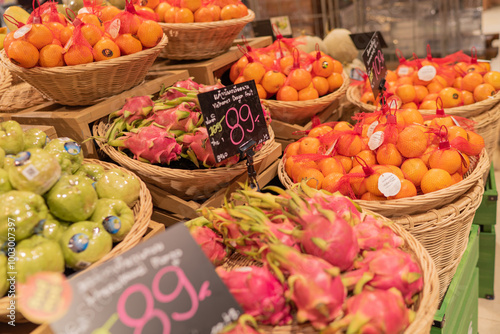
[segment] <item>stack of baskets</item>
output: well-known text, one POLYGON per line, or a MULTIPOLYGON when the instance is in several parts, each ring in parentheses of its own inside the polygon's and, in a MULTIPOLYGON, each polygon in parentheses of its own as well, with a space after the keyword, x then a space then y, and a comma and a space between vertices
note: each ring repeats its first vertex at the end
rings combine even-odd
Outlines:
POLYGON ((5 113, 10 113, 19 111, 19 110, 43 103, 45 100, 41 94, 32 86, 26 83, 14 75, 12 75, 10 71, 0 63, 0 112, 5 113))

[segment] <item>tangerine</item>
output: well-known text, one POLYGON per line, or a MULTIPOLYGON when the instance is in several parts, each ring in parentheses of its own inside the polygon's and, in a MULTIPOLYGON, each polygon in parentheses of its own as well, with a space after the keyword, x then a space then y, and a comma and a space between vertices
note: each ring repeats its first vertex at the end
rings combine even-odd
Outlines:
POLYGON ((427 85, 427 88, 430 94, 434 93, 438 93, 444 88, 440 83, 436 82, 432 82, 427 85))
POLYGON ((431 82, 433 80, 426 81, 419 79, 418 75, 418 71, 414 71, 411 77, 411 78, 414 85, 419 85, 428 86, 431 82))
POLYGON ((451 175, 452 183, 452 185, 457 183, 463 180, 463 176, 459 173, 458 172, 451 175))
POLYGON ((295 142, 290 144, 285 148, 284 155, 285 156, 291 156, 300 154, 298 152, 298 151, 300 147, 300 142, 295 142))
MULTIPOLYGON (((105 6, 101 8, 101 12, 100 19, 104 22, 111 20, 118 14, 122 11, 121 10, 114 6, 105 6)), ((162 7, 166 6, 165 5, 170 6, 168 3, 163 3, 166 4, 161 6, 162 7)), ((161 18, 163 17, 161 16, 160 16, 161 18)))
POLYGON ((344 81, 341 74, 335 72, 331 74, 327 79, 329 87, 328 92, 330 92, 330 93, 336 90, 342 86, 344 81))
POLYGON ((460 154, 458 151, 452 149, 440 150, 438 149, 431 153, 429 157, 429 168, 436 168, 441 169, 447 171, 451 175, 458 171, 460 167, 462 162, 460 154))
POLYGON ((127 55, 142 51, 142 45, 140 41, 135 37, 131 34, 120 34, 115 40, 116 45, 119 47, 121 55, 127 55))
POLYGON ((156 22, 151 20, 144 20, 140 25, 137 32, 137 36, 144 47, 150 48, 156 46, 161 40, 163 36, 163 30, 160 25, 156 22))
POLYGON ((40 66, 45 67, 51 67, 62 66, 64 65, 63 54, 64 49, 60 45, 50 44, 42 48, 39 53, 39 62, 40 66))
POLYGON ((39 58, 39 52, 37 48, 30 43, 24 40, 15 40, 10 43, 8 50, 8 56, 12 63, 13 63, 24 68, 31 68, 37 65, 39 58))
POLYGON ((45 46, 52 43, 54 36, 51 30, 46 26, 42 24, 32 24, 30 31, 25 35, 26 41, 30 43, 34 46, 39 50, 45 46))
POLYGON ((281 72, 271 70, 266 72, 262 78, 261 84, 268 93, 273 94, 277 93, 280 88, 284 85, 286 78, 281 72))
POLYGON ((65 28, 65 26, 59 22, 48 22, 44 24, 50 29, 55 39, 60 40, 60 35, 61 31, 65 28))
POLYGON ((376 154, 371 150, 367 149, 369 150, 363 150, 361 151, 353 158, 352 163, 353 167, 358 165, 361 164, 357 161, 365 161, 363 162, 367 164, 365 165, 371 166, 375 165, 377 162, 376 154), (358 159, 355 158, 358 157, 358 159))
MULTIPOLYGON (((105 28, 103 23, 99 18, 99 17, 93 14, 87 13, 83 13, 85 14, 80 14, 76 17, 80 18, 81 21, 86 24, 93 24, 103 32, 105 31, 105 28)), ((139 20, 139 18, 136 19, 139 20)))
POLYGON ((404 176, 404 178, 412 182, 416 186, 420 186, 422 179, 424 175, 428 170, 427 166, 423 160, 419 158, 412 158, 404 161, 401 166, 401 170, 404 176))
POLYGON ((410 158, 418 157, 424 153, 427 148, 428 144, 428 140, 426 134, 421 130, 417 127, 407 127, 399 133, 396 146, 399 151, 403 157, 410 158))
POLYGON ((320 76, 325 78, 329 77, 333 72, 334 74, 334 67, 333 60, 331 57, 327 56, 321 56, 321 57, 313 62, 312 69, 313 73, 317 76, 320 76))
POLYGON ((299 91, 298 94, 299 101, 311 100, 319 98, 319 94, 312 84, 311 85, 299 91))
POLYGON ((254 80, 256 84, 261 82, 262 79, 266 71, 264 67, 261 63, 257 62, 253 62, 248 64, 247 64, 242 73, 242 74, 246 81, 254 80))
POLYGON ((403 117, 404 123, 407 126, 414 124, 423 124, 424 120, 422 114, 415 108, 405 108, 407 109, 400 110, 396 113, 398 113, 403 117))
POLYGON ((306 169, 318 169, 317 165, 314 161, 310 160, 299 160, 293 159, 294 163, 292 164, 291 171, 291 175, 292 179, 294 182, 298 182, 298 178, 299 174, 303 172, 306 169))
MULTIPOLYGON (((366 186, 366 178, 363 176, 355 176, 357 177, 351 176, 353 177, 349 177, 349 180, 351 188, 353 192, 356 196, 362 196, 367 191, 366 186)), ((364 175, 364 173, 363 169, 361 165, 357 165, 359 166, 354 167, 350 170, 349 174, 357 174, 364 175)))
POLYGON ((279 59, 279 63, 281 72, 287 76, 290 72, 293 66, 294 60, 292 55, 287 55, 279 59))
POLYGON ((476 102, 482 101, 492 97, 496 94, 495 88, 491 85, 487 83, 485 83, 477 86, 474 90, 473 95, 476 102))
POLYGON ((352 170, 353 166, 353 161, 351 157, 349 157, 341 155, 335 155, 334 158, 339 161, 342 165, 344 169, 345 172, 348 173, 352 170))
POLYGON ((92 47, 100 40, 102 36, 102 32, 99 28, 92 24, 86 24, 82 26, 81 31, 83 36, 92 47))
POLYGON ((462 95, 457 89, 450 87, 446 87, 439 92, 439 97, 442 99, 444 108, 451 108, 456 107, 462 104, 462 95))
POLYGON ((466 90, 474 93, 474 89, 479 85, 483 83, 483 79, 482 75, 476 72, 472 72, 467 74, 463 77, 462 84, 462 90, 466 90))
POLYGON ((67 26, 63 28, 60 32, 59 38, 62 45, 66 45, 69 40, 72 36, 74 31, 74 26, 72 25, 67 25, 67 26))
MULTIPOLYGON (((193 12, 194 12, 203 5, 201 0, 180 0, 180 7, 182 7, 187 8, 193 12)), ((150 1, 152 0, 148 0, 150 1)), ((153 6, 152 8, 154 8, 153 6)))
POLYGON ((233 84, 236 80, 241 74, 241 72, 245 67, 248 63, 248 58, 246 57, 241 57, 238 61, 231 66, 230 73, 230 79, 233 84))
POLYGON ((408 102, 410 103, 406 103, 402 105, 401 105, 400 109, 404 110, 405 109, 416 109, 418 108, 415 102, 408 102))
POLYGON ((217 21, 221 20, 221 15, 220 17, 221 11, 221 10, 220 6, 211 4, 212 5, 208 5, 207 7, 210 11, 212 14, 213 21, 217 21))
POLYGON ((412 85, 414 85, 412 78, 413 77, 404 76, 406 77, 401 77, 396 81, 396 85, 399 86, 407 84, 412 85))
POLYGON ((484 138, 480 135, 476 133, 471 131, 467 131, 468 139, 469 143, 471 143, 472 148, 469 148, 470 152, 467 152, 472 155, 476 155, 480 154, 482 150, 485 146, 484 138))
POLYGON ((388 198, 389 200, 394 199, 398 199, 412 197, 417 195, 417 190, 415 186, 411 181, 404 179, 402 180, 401 181, 401 188, 399 192, 394 196, 389 196, 388 198))
POLYGON ((312 78, 312 82, 314 89, 316 89, 318 93, 319 96, 322 96, 327 94, 329 90, 329 83, 326 77, 316 76, 312 78))
POLYGON ((378 181, 381 175, 385 173, 392 173, 392 170, 386 166, 382 166, 381 165, 377 166, 374 166, 375 173, 365 178, 365 182, 366 190, 377 196, 384 196, 382 192, 380 190, 378 186, 378 181))
MULTIPOLYGON (((288 76, 287 81, 288 79, 288 85, 294 88, 298 91, 308 87, 311 83, 312 81, 312 77, 310 73, 306 70, 301 68, 297 68, 297 69, 292 70, 288 76)), ((299 98, 300 100, 300 95, 299 98)))
POLYGON ((421 191, 425 194, 443 189, 448 187, 452 185, 452 181, 451 176, 448 172, 442 169, 432 168, 427 171, 424 175, 421 182, 421 191))
POLYGON ((447 127, 448 133, 448 140, 451 141, 455 138, 457 137, 461 137, 467 140, 468 137, 467 132, 466 130, 459 126, 452 126, 448 128, 447 127))
POLYGON ((313 168, 309 168, 311 169, 305 169, 298 175, 296 183, 300 182, 305 179, 307 180, 306 183, 309 187, 317 189, 321 189, 324 178, 323 174, 318 170, 313 168))
POLYGON ((484 82, 493 86, 495 90, 500 90, 500 72, 495 71, 491 71, 484 74, 483 78, 484 82))
POLYGON ((462 96, 462 100, 464 105, 469 105, 475 103, 474 97, 472 93, 466 90, 462 90, 461 92, 462 96))
POLYGON ((392 170, 390 171, 397 176, 400 180, 403 180, 404 178, 404 176, 400 167, 392 165, 385 166, 392 170))
POLYGON ((414 86, 414 87, 416 94, 416 102, 420 103, 421 102, 422 102, 429 93, 428 89, 425 86, 419 85, 414 86))
POLYGON ((337 151, 340 154, 346 156, 351 156, 351 157, 356 155, 362 150, 363 146, 362 139, 358 136, 341 136, 338 140, 336 145, 337 151))
POLYGON ((462 90, 462 87, 463 77, 459 76, 461 77, 456 77, 453 82, 452 87, 458 89, 458 90, 462 90))
POLYGON ((296 89, 290 86, 283 86, 277 93, 276 98, 277 100, 282 101, 298 101, 298 93, 296 89))
POLYGON ((344 173, 344 170, 342 165, 339 161, 332 157, 328 157, 321 160, 317 163, 318 166, 321 171, 325 177, 330 174, 333 173, 344 173))
POLYGON ((383 165, 390 165, 399 166, 403 163, 403 158, 396 145, 391 143, 387 143, 380 146, 377 150, 376 157, 378 164, 383 165))
POLYGON ((375 100, 374 96, 372 92, 365 92, 361 97, 361 102, 366 104, 375 105, 375 100))
MULTIPOLYGON (((165 10, 163 20, 166 23, 175 23, 175 19, 177 11, 181 8, 172 6, 165 10)), ((194 19, 194 16, 193 17, 194 19)))
POLYGON ((174 19, 174 23, 193 23, 194 21, 194 15, 192 11, 187 8, 180 8, 175 12, 174 19))
POLYGON ((298 153, 301 154, 317 154, 321 146, 321 143, 319 139, 314 137, 305 137, 301 139, 300 143, 300 147, 298 153))
POLYGON ((220 14, 220 19, 223 20, 227 20, 236 19, 240 17, 241 17, 241 10, 237 5, 231 4, 223 7, 222 8, 220 14))
POLYGON ((95 44, 93 48, 93 52, 94 60, 98 61, 116 58, 120 56, 120 49, 117 44, 110 39, 106 38, 103 38, 95 44))
POLYGON ((388 199, 384 196, 377 196, 369 192, 365 192, 361 197, 360 199, 362 200, 371 201, 384 201, 388 199))
POLYGON ((401 99, 403 103, 413 102, 416 98, 416 92, 414 86, 409 84, 405 84, 400 86, 396 89, 396 95, 401 99))
MULTIPOLYGON (((337 185, 340 180, 344 175, 343 173, 337 173, 333 172, 324 177, 322 184, 322 189, 323 189, 331 193, 333 193, 338 190, 337 189, 337 185)), ((343 194, 344 196, 348 194, 343 194)))
POLYGON ((334 69, 334 73, 342 74, 343 72, 343 68, 342 63, 334 59, 332 59, 332 61, 334 69))
POLYGON ((398 76, 394 71, 388 70, 387 70, 385 80, 386 78, 386 82, 393 82, 397 81, 398 77, 398 76))
POLYGON ((470 160, 467 154, 461 154, 462 158, 463 158, 462 163, 458 171, 457 172, 458 174, 463 175, 469 170, 470 164, 470 160))
POLYGON ((427 100, 425 101, 424 101, 420 104, 419 109, 424 110, 435 110, 436 108, 435 101, 427 100))
POLYGON ((265 89, 261 84, 256 84, 257 91, 260 99, 266 99, 268 97, 268 93, 265 89))
POLYGON ((64 59, 65 63, 69 66, 82 64, 89 63, 93 62, 93 57, 91 48, 81 45, 73 44, 67 51, 64 55, 64 59))
POLYGON ((334 130, 329 126, 327 125, 320 125, 315 127, 309 131, 308 136, 313 137, 319 137, 323 135, 332 131, 334 130))

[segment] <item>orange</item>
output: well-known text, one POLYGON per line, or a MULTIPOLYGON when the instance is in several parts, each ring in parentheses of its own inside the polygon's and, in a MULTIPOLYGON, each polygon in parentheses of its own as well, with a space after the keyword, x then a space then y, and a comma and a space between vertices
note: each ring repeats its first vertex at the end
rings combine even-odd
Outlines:
POLYGON ((458 172, 451 175, 452 183, 453 184, 455 184, 463 180, 463 176, 459 173, 458 172))
MULTIPOLYGON (((366 186, 365 177, 350 177, 349 179, 350 185, 353 191, 356 196, 360 196, 364 194, 367 190, 366 191, 366 186)), ((364 175, 364 173, 363 169, 361 165, 357 165, 359 166, 354 167, 350 170, 349 174, 360 174, 364 175)))
POLYGON ((221 8, 217 5, 208 5, 207 8, 211 11, 213 19, 213 21, 217 21, 221 20, 220 13, 221 15, 221 8))
POLYGON ((377 196, 383 196, 383 193, 379 190, 378 185, 378 180, 381 174, 386 173, 392 173, 391 169, 385 166, 375 166, 373 167, 376 171, 377 172, 373 174, 367 177, 366 176, 365 183, 366 187, 367 191, 368 191, 377 196))
POLYGON ((394 82, 398 79, 398 75, 393 71, 389 70, 387 70, 385 79, 386 79, 387 82, 394 82))
POLYGON ((297 90, 290 86, 283 86, 277 93, 276 98, 277 100, 282 101, 298 101, 298 94, 297 90))
POLYGON ((484 74, 483 78, 484 82, 489 84, 493 86, 495 90, 500 90, 500 72, 495 71, 491 71, 484 74))
POLYGON ((37 65, 39 58, 39 52, 37 48, 30 43, 26 41, 22 40, 15 40, 10 43, 8 50, 8 55, 11 62, 15 64, 24 68, 31 68, 37 65))
POLYGON ((39 55, 39 60, 40 66, 45 67, 49 67, 62 66, 64 65, 63 54, 63 50, 64 50, 61 46, 53 44, 49 44, 41 49, 39 55))
POLYGON ((396 95, 400 97, 403 103, 413 102, 416 98, 416 92, 414 86, 409 84, 405 84, 400 86, 396 89, 396 95))
POLYGON ((120 34, 115 40, 115 42, 118 46, 120 50, 121 55, 125 55, 132 54, 138 52, 142 50, 142 46, 141 42, 137 38, 130 34, 120 34))
POLYGON ((342 165, 346 173, 349 173, 353 167, 353 161, 351 157, 349 157, 341 155, 338 155, 334 156, 334 158, 339 161, 342 165))
POLYGON ((220 19, 222 20, 226 20, 235 19, 241 17, 241 12, 240 8, 236 5, 232 4, 222 7, 220 14, 220 19))
POLYGON ((82 22, 88 24, 93 24, 103 32, 105 31, 105 28, 102 22, 97 16, 93 14, 86 13, 84 14, 79 15, 76 17, 79 17, 82 22))
POLYGON ((450 149, 448 150, 437 150, 431 153, 429 160, 429 164, 430 168, 437 168, 442 169, 446 171, 451 175, 458 171, 462 162, 460 154, 455 150, 450 149))
POLYGON ((286 147, 284 152, 285 156, 291 156, 300 154, 298 152, 298 151, 300 147, 300 142, 295 142, 290 144, 286 147))
POLYGON ((243 77, 243 75, 239 76, 234 82, 234 84, 237 84, 248 81, 243 77))
POLYGON ((51 31, 48 27, 42 24, 32 24, 31 30, 25 35, 26 41, 30 43, 34 46, 39 50, 45 46, 52 43, 54 36, 51 31))
POLYGON ((400 168, 400 167, 392 165, 386 165, 391 171, 394 174, 401 180, 404 179, 404 176, 400 168))
POLYGON ((92 24, 85 24, 81 29, 82 34, 83 36, 92 47, 100 40, 102 36, 102 32, 99 28, 92 24))
POLYGON ((362 149, 363 148, 363 144, 361 138, 358 136, 342 136, 338 138, 337 145, 336 144, 337 152, 340 154, 346 156, 354 156, 358 154, 362 149))
MULTIPOLYGON (((322 184, 322 189, 323 189, 332 193, 336 190, 338 181, 345 175, 342 173, 337 173, 333 172, 324 177, 322 184)), ((342 195, 346 195, 348 194, 344 194, 342 195)))
POLYGON ((73 44, 64 55, 64 60, 67 66, 75 65, 89 63, 93 62, 93 57, 91 48, 86 47, 82 45, 73 44))
POLYGON ((416 123, 419 124, 423 124, 424 120, 422 114, 415 108, 407 108, 409 109, 399 110, 398 113, 403 117, 405 125, 411 125, 416 123))
POLYGON ((262 53, 260 54, 258 54, 257 59, 259 62, 263 64, 265 68, 272 68, 274 65, 274 59, 272 56, 262 53))
POLYGON ((163 36, 163 31, 161 27, 157 22, 150 20, 146 20, 141 23, 137 32, 137 36, 144 47, 154 47, 159 43, 163 36))
POLYGON ((436 82, 432 82, 427 85, 427 88, 430 94, 434 93, 438 93, 444 88, 440 83, 436 82))
POLYGON ((471 131, 467 131, 468 139, 469 142, 473 145, 471 155, 476 155, 480 154, 482 150, 485 146, 484 138, 480 135, 471 131))
POLYGON ((437 117, 433 119, 432 120, 430 124, 431 127, 436 127, 438 128, 444 125, 445 126, 448 128, 455 125, 455 124, 451 117, 449 116, 445 116, 447 117, 437 117))
POLYGON ((386 143, 388 144, 384 144, 378 148, 376 156, 378 164, 383 165, 390 165, 399 166, 402 164, 403 158, 401 154, 395 145, 391 143, 386 143))
POLYGON ((459 90, 462 90, 462 85, 463 77, 459 76, 461 77, 456 77, 454 80, 452 87, 453 87, 459 90))
POLYGON ((234 83, 239 76, 240 76, 241 72, 245 67, 248 63, 248 58, 246 57, 241 57, 238 61, 231 66, 230 73, 230 81, 234 83))
MULTIPOLYGON (((369 150, 363 150, 359 152, 356 156, 356 157, 361 158, 360 161, 364 161, 368 166, 372 166, 376 164, 377 164, 377 160, 376 155, 374 151, 367 149, 369 150)), ((353 166, 353 167, 359 165, 358 159, 354 158, 352 162, 353 166)))
POLYGON ((212 13, 207 7, 199 7, 194 13, 194 22, 210 22, 214 21, 212 13))
POLYGON ((366 92, 362 95, 361 100, 361 102, 366 104, 375 105, 375 100, 374 96, 372 92, 366 92))
POLYGON ((256 84, 257 91, 260 99, 266 99, 268 97, 268 93, 267 92, 261 84, 256 84))
POLYGON ((301 68, 299 68, 291 71, 287 78, 288 82, 288 86, 289 85, 299 91, 307 87, 311 84, 312 80, 312 76, 311 75, 308 71, 301 68))
POLYGON ((320 125, 315 127, 309 131, 308 136, 313 137, 318 137, 330 132, 334 130, 329 126, 327 125, 320 125))
MULTIPOLYGON (((166 23, 175 23, 176 14, 179 10, 181 8, 172 6, 172 7, 167 8, 164 13, 163 21, 166 23)), ((194 16, 193 14, 193 18, 194 20, 194 16)))
POLYGON ((419 85, 414 86, 414 87, 416 94, 416 101, 419 103, 423 101, 425 97, 429 94, 428 90, 425 86, 419 85))
POLYGON ((474 92, 474 89, 479 85, 483 83, 483 78, 480 73, 474 72, 472 72, 467 74, 463 77, 462 84, 462 89, 467 91, 474 92))
MULTIPOLYGON (((162 22, 164 21, 165 14, 166 12, 171 6, 168 2, 160 2, 154 9, 154 11, 158 16, 159 21, 162 22)), ((103 20, 104 22, 104 19, 103 20)))
POLYGON ((399 133, 397 141, 397 147, 402 156, 408 158, 412 158, 417 157, 423 154, 427 148, 428 144, 427 137, 423 131, 416 127, 407 127, 399 133))
POLYGON ((174 23, 193 23, 194 21, 194 15, 192 11, 187 8, 179 8, 175 13, 174 19, 174 23))
POLYGON ((415 186, 411 181, 404 179, 402 180, 401 181, 401 188, 399 192, 394 196, 389 196, 388 198, 389 200, 394 199, 398 199, 416 196, 417 194, 417 190, 415 186))
POLYGON ((457 89, 450 87, 446 87, 439 92, 439 97, 442 99, 444 108, 451 108, 456 107, 462 104, 462 95, 457 89))
POLYGON ((317 76, 312 79, 313 86, 317 91, 319 96, 321 96, 326 95, 329 91, 329 83, 326 77, 317 76))
POLYGON ((327 78, 328 77, 333 73, 334 73, 334 66, 333 59, 329 56, 323 56, 318 59, 314 61, 312 66, 312 70, 315 75, 327 78))
POLYGON ((475 72, 480 73, 485 72, 485 68, 481 65, 477 64, 472 64, 468 66, 466 70, 468 73, 475 72))
POLYGON ((421 182, 421 191, 425 194, 439 190, 449 187, 452 183, 451 175, 447 171, 440 169, 434 168, 427 171, 424 175, 421 182))
MULTIPOLYGON (((201 0, 180 0, 180 7, 187 8, 191 11, 194 12, 203 5, 201 0)), ((153 8, 155 7, 150 7, 153 8)), ((150 1, 152 0, 148 0, 150 1)))
POLYGON ((334 69, 334 73, 342 74, 343 72, 343 68, 342 63, 341 63, 338 61, 334 59, 332 59, 332 61, 334 69))
POLYGON ((319 98, 319 94, 312 84, 311 85, 299 91, 298 94, 299 101, 303 101, 316 99, 319 98))
POLYGON ((321 143, 319 139, 314 137, 305 137, 301 139, 300 143, 300 147, 298 151, 299 154, 314 154, 318 153, 320 146, 321 148, 321 143))
POLYGON ((438 149, 437 145, 430 145, 426 150, 423 155, 422 155, 419 157, 425 164, 429 169, 429 165, 428 161, 431 153, 438 149))
POLYGON ((428 169, 425 163, 422 159, 418 158, 412 158, 404 161, 401 166, 401 170, 405 178, 410 181, 416 186, 420 186, 422 178, 428 169))
POLYGON ((339 161, 332 157, 328 157, 323 159, 316 163, 324 176, 326 176, 332 173, 344 173, 344 170, 342 165, 339 161))
POLYGON ((404 110, 405 109, 416 109, 418 108, 416 104, 417 103, 411 102, 407 103, 406 103, 402 105, 401 105, 400 109, 404 110))
POLYGON ((365 192, 361 197, 360 199, 362 200, 371 201, 384 201, 388 199, 384 196, 377 196, 369 192, 365 192))
POLYGON ((65 27, 64 25, 59 22, 48 22, 43 25, 47 26, 50 29, 55 39, 60 40, 60 33, 65 27))
POLYGON ((292 178, 292 169, 294 165, 294 160, 292 154, 285 159, 285 171, 290 178, 292 178))
POLYGON ((453 67, 456 74, 456 77, 462 77, 467 74, 467 69, 468 65, 464 62, 460 62, 456 64, 455 63, 454 67, 453 67))
POLYGON ((424 110, 434 110, 436 109, 436 105, 435 101, 429 100, 425 100, 427 101, 424 101, 420 104, 419 109, 424 110))
POLYGON ((60 33, 59 38, 63 46, 66 45, 66 44, 73 34, 74 28, 74 26, 73 25, 69 25, 65 27, 60 31, 60 33))
POLYGON ((318 168, 315 162, 310 160, 306 161, 302 161, 294 160, 294 162, 292 166, 291 171, 292 180, 297 183, 299 175, 305 170, 308 169, 317 169, 319 173, 321 173, 318 169, 318 168))
POLYGON ((24 36, 18 39, 14 39, 14 31, 7 34, 4 40, 4 44, 3 45, 4 49, 8 54, 8 49, 11 43, 16 40, 25 40, 25 38, 24 36))
POLYGON ((394 95, 396 90, 397 86, 395 81, 391 81, 386 84, 386 90, 388 95, 394 95))
POLYGON ((433 94, 428 94, 423 100, 422 102, 427 101, 436 101, 439 96, 437 93, 431 93, 433 94))
MULTIPOLYGON (((100 19, 104 22, 111 20, 118 14, 121 12, 117 7, 113 6, 105 6, 100 9, 101 13, 100 19)), ((168 3, 163 3, 165 4, 169 6, 168 3)))
POLYGON ((277 93, 279 89, 283 86, 286 79, 286 77, 280 72, 271 70, 266 72, 262 78, 261 84, 268 93, 273 94, 277 93))
POLYGON ((436 82, 440 84, 441 86, 446 87, 451 86, 448 83, 446 79, 439 75, 437 75, 430 81, 432 82, 436 82))
POLYGON ((475 87, 473 95, 476 102, 477 102, 485 100, 495 95, 496 93, 495 88, 491 85, 487 83, 483 84, 481 84, 475 87))
POLYGON ((407 84, 412 85, 414 84, 412 78, 413 77, 409 77, 405 76, 406 77, 401 77, 396 81, 396 85, 399 86, 407 84))
POLYGON ((264 67, 261 63, 257 62, 254 62, 247 64, 242 73, 246 81, 254 80, 257 85, 258 82, 259 84, 262 79, 266 71, 264 67))
POLYGON ((475 99, 474 98, 473 93, 470 92, 465 90, 462 90, 461 92, 462 96, 462 100, 464 105, 469 105, 475 103, 475 99))
POLYGON ((468 132, 461 127, 457 126, 452 126, 447 128, 448 130, 448 139, 450 142, 455 138, 459 136, 467 140, 468 136, 467 133, 468 132))
POLYGON ((241 4, 237 4, 237 6, 240 12, 239 16, 236 18, 239 18, 247 16, 249 14, 248 9, 243 3, 239 3, 241 4))
POLYGON ((98 61, 116 58, 120 56, 120 50, 117 44, 110 39, 103 38, 94 45, 93 51, 94 61, 98 61))
POLYGON ((470 161, 469 157, 465 154, 461 154, 462 158, 463 158, 462 163, 458 171, 457 172, 458 174, 463 175, 467 172, 470 166, 470 161))
POLYGON ((430 84, 431 82, 432 81, 428 81, 420 80, 418 76, 418 71, 414 71, 416 72, 413 72, 412 76, 411 76, 413 84, 416 85, 421 85, 426 86, 430 84))
POLYGON ((280 69, 283 74, 288 75, 290 72, 293 66, 294 60, 292 55, 287 55, 279 59, 279 63, 280 69))
POLYGON ((488 72, 491 71, 491 66, 489 62, 478 62, 479 65, 483 67, 484 71, 488 72))

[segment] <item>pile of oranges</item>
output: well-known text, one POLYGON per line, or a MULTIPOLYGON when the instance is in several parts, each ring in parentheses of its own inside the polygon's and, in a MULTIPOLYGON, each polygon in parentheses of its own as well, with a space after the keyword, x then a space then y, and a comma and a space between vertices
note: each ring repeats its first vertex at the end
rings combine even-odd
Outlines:
MULTIPOLYGON (((109 23, 113 21, 115 16, 123 12, 119 10, 105 20, 95 14, 87 13, 78 14, 73 23, 68 22, 61 13, 57 22, 47 22, 42 14, 42 23, 27 24, 8 34, 4 41, 4 48, 8 57, 14 64, 26 68, 31 68, 36 66, 51 67, 82 64, 116 58, 122 55, 129 55, 157 45, 163 37, 163 31, 160 25, 152 20, 145 20, 138 16, 133 16, 129 22, 114 25, 109 23), (79 29, 82 37, 90 45, 84 45, 75 41, 75 29, 79 29), (126 29, 127 33, 120 33, 126 29)), ((107 15, 112 12, 102 11, 107 15)))
POLYGON ((307 136, 287 146, 284 156, 285 171, 295 183, 307 178, 309 186, 333 192, 339 191, 345 195, 364 200, 381 200, 406 198, 443 189, 461 181, 468 170, 471 162, 469 157, 479 155, 484 147, 484 139, 474 132, 457 125, 456 120, 449 116, 438 117, 424 121, 423 116, 415 109, 404 109, 385 115, 368 114, 354 127, 346 122, 321 124, 311 129, 307 136), (385 173, 391 173, 399 190, 388 195, 379 185, 379 177, 385 173), (378 142, 375 137, 382 131, 386 138, 378 142), (452 147, 446 146, 451 141, 452 147), (458 141, 462 145, 455 145, 458 141))
POLYGON ((344 81, 342 77, 343 67, 341 63, 322 52, 314 51, 308 54, 298 49, 288 47, 295 42, 291 41, 287 44, 280 42, 282 47, 279 51, 275 48, 269 47, 260 49, 256 49, 240 58, 230 69, 230 80, 235 84, 251 80, 255 81, 260 99, 268 99, 274 97, 280 101, 302 101, 316 99, 327 94, 331 93, 341 87, 344 81))
POLYGON ((244 17, 248 15, 248 9, 240 0, 212 0, 208 1, 196 0, 136 0, 136 10, 139 12, 148 12, 152 13, 157 21, 168 23, 182 23, 205 22, 209 22, 234 19, 244 17))
MULTIPOLYGON (((441 98, 444 108, 451 108, 471 104, 491 98, 500 90, 500 73, 496 71, 490 71, 489 63, 482 62, 474 63, 460 62, 453 64, 438 65, 437 63, 427 60, 423 60, 416 65, 400 64, 395 71, 387 70, 385 89, 388 96, 394 95, 398 98, 401 108, 411 108, 425 110, 435 109, 437 97, 441 98), (435 76, 423 77, 418 75, 421 68, 430 66, 435 67, 435 76)), ((361 98, 361 102, 375 105, 379 105, 372 92, 368 79, 365 79, 361 98)))

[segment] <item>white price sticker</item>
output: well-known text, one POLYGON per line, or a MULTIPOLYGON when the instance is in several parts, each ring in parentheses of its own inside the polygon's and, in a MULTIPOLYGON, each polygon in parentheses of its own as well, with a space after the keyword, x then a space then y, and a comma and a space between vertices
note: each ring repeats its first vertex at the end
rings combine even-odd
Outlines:
POLYGON ((451 118, 455 124, 456 126, 460 127, 460 125, 456 119, 452 116, 451 117, 451 118))
POLYGON ((398 76, 403 77, 401 76, 405 76, 409 74, 409 67, 405 66, 400 66, 398 70, 398 76))
POLYGON ((113 20, 110 25, 109 28, 109 33, 114 40, 119 34, 119 33, 121 27, 121 23, 120 19, 116 18, 118 19, 113 20))
POLYGON ((36 177, 39 173, 38 169, 33 165, 29 164, 26 168, 23 169, 22 173, 26 178, 27 179, 31 181, 32 179, 36 177))
POLYGON ((88 9, 90 8, 85 7, 81 8, 78 12, 78 16, 80 14, 91 14, 91 11, 88 9))
POLYGON ((394 174, 389 172, 381 174, 378 180, 378 188, 383 195, 387 197, 396 195, 400 192, 401 188, 401 183, 400 179, 394 174))
POLYGON ((379 123, 378 121, 374 121, 368 128, 367 133, 367 137, 370 138, 374 132, 374 131, 376 127, 379 123))
POLYGON ((430 65, 426 65, 419 69, 418 74, 418 78, 423 81, 430 81, 436 76, 437 72, 435 67, 430 65))
POLYGON ((374 150, 381 146, 384 140, 384 132, 382 131, 378 131, 374 133, 373 133, 368 142, 368 145, 371 150, 374 150))
POLYGON ((329 148, 326 152, 325 154, 328 155, 330 155, 333 151, 337 143, 338 139, 334 141, 334 142, 329 148))
POLYGON ((27 24, 23 26, 15 31, 13 35, 14 39, 18 39, 24 36, 31 30, 32 26, 31 24, 27 24))

